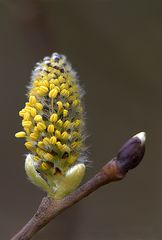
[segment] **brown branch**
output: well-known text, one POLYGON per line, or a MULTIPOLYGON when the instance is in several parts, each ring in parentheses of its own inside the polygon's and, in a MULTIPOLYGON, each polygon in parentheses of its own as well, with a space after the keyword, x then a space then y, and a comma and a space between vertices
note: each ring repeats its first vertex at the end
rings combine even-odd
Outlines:
POLYGON ((75 191, 68 196, 61 200, 54 200, 48 197, 44 197, 36 213, 31 219, 11 240, 27 240, 32 238, 32 236, 42 228, 55 217, 59 214, 66 209, 70 207, 96 190, 100 187, 111 182, 123 179, 127 172, 129 170, 137 166, 142 159, 144 154, 145 148, 144 141, 145 143, 145 133, 140 133, 133 137, 128 140, 120 150, 116 157, 106 164, 96 175, 83 185, 75 191))

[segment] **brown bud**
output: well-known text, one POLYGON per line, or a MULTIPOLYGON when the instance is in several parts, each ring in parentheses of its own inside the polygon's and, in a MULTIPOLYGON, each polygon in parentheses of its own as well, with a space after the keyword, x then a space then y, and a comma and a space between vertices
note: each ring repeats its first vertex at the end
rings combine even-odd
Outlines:
POLYGON ((142 132, 138 134, 129 139, 121 148, 118 153, 117 156, 116 160, 117 164, 121 170, 121 171, 126 173, 127 171, 136 167, 141 161, 144 155, 145 151, 145 144, 146 136, 145 132, 142 132))

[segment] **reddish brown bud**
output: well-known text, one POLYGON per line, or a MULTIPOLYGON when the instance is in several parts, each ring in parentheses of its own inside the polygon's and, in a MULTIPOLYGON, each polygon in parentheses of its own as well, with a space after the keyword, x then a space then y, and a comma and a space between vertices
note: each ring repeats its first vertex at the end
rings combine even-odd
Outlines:
POLYGON ((117 164, 121 170, 121 171, 126 172, 131 169, 135 168, 141 161, 144 155, 145 151, 145 146, 146 134, 143 132, 142 132, 138 134, 129 139, 126 143, 122 146, 117 155, 117 160, 116 158, 117 164))

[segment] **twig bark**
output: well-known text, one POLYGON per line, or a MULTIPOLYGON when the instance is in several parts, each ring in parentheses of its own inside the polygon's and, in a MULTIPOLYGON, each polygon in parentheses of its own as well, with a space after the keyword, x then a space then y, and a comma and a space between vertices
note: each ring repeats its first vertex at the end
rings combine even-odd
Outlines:
POLYGON ((141 160, 144 154, 145 149, 144 142, 145 140, 144 135, 139 135, 145 133, 140 133, 128 140, 120 150, 116 157, 109 162, 93 177, 87 182, 75 191, 63 199, 61 200, 54 200, 48 197, 44 197, 37 211, 31 219, 11 240, 27 240, 32 238, 32 236, 45 226, 49 222, 58 215, 66 209, 70 207, 96 190, 100 187, 111 182, 123 179, 125 176, 128 170, 133 168, 137 166, 141 160))

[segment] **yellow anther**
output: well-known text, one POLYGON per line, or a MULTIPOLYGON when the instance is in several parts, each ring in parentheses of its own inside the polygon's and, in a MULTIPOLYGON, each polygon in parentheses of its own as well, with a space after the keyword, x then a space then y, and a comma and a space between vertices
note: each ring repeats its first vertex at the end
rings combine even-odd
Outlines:
MULTIPOLYGON (((49 81, 47 80, 43 80, 41 83, 41 85, 47 87, 48 89, 49 85, 49 81)), ((44 78, 46 78, 45 76, 44 78)))
POLYGON ((41 170, 45 171, 50 169, 50 167, 48 163, 44 162, 40 165, 41 170))
POLYGON ((30 133, 31 133, 29 128, 28 127, 24 127, 24 131, 26 132, 26 135, 30 135, 30 133))
POLYGON ((30 113, 32 117, 35 117, 36 115, 36 109, 35 108, 31 108, 30 113))
POLYGON ((63 146, 59 140, 58 142, 57 140, 56 145, 60 151, 63 151, 63 146))
POLYGON ((60 131, 58 130, 56 130, 55 133, 56 138, 60 139, 61 135, 60 131))
POLYGON ((36 103, 35 107, 36 107, 38 111, 41 111, 43 109, 43 105, 40 103, 36 103))
POLYGON ((37 122, 43 121, 42 120, 42 116, 41 115, 37 115, 34 117, 34 121, 37 122))
POLYGON ((30 121, 23 121, 22 124, 23 127, 30 128, 32 124, 32 122, 30 121))
MULTIPOLYGON (((57 76, 53 73, 49 73, 48 76, 49 79, 55 78, 57 76)), ((51 69, 52 69, 52 68, 51 67, 51 69)))
POLYGON ((57 86, 59 85, 59 80, 58 79, 54 79, 53 83, 57 86))
POLYGON ((38 142, 38 147, 42 149, 46 148, 45 147, 44 143, 41 141, 38 142))
POLYGON ((57 126, 60 127, 62 127, 63 123, 63 122, 60 118, 57 122, 57 126))
POLYGON ((61 134, 61 138, 65 141, 68 140, 69 136, 69 135, 66 131, 61 134))
POLYGON ((16 139, 17 138, 22 138, 26 137, 26 133, 22 131, 18 132, 15 134, 16 139))
POLYGON ((54 136, 50 138, 50 143, 53 145, 55 145, 57 140, 55 136, 54 136))
POLYGON ((37 162, 41 159, 37 156, 33 156, 34 161, 38 161, 37 162))
POLYGON ((48 88, 44 86, 39 86, 41 87, 38 87, 37 91, 38 95, 42 96, 46 94, 48 92, 48 88))
POLYGON ((67 108, 71 107, 69 106, 71 105, 67 102, 63 105, 67 108))
POLYGON ((58 119, 58 115, 55 113, 50 116, 50 121, 55 123, 57 120, 58 119))
POLYGON ((19 116, 22 117, 24 116, 25 112, 24 108, 23 110, 19 111, 19 116))
MULTIPOLYGON (((48 72, 54 71, 53 70, 53 67, 48 66, 50 67, 47 68, 48 72)), ((51 74, 49 72, 48 76, 51 74)))
POLYGON ((77 148, 82 144, 80 142, 74 141, 71 145, 72 148, 77 148))
POLYGON ((56 87, 49 92, 49 97, 52 98, 56 98, 56 97, 58 93, 58 89, 56 87))
POLYGON ((58 108, 59 113, 63 108, 63 105, 61 101, 59 101, 57 102, 58 108))
POLYGON ((46 125, 44 123, 40 122, 37 124, 37 129, 40 131, 42 131, 46 129, 46 125))
POLYGON ((39 155, 42 159, 46 153, 46 152, 41 149, 38 147, 36 148, 36 152, 38 155, 38 157, 39 155))
POLYGON ((35 80, 34 83, 34 85, 35 87, 39 87, 40 85, 40 81, 39 80, 35 80))
POLYGON ((25 106, 25 111, 29 113, 31 113, 29 114, 33 117, 35 117, 36 113, 36 109, 32 107, 27 106, 26 108, 25 106))
POLYGON ((38 139, 39 135, 35 133, 31 133, 30 136, 31 139, 35 141, 38 139))
POLYGON ((54 131, 54 125, 52 124, 50 124, 47 129, 47 130, 49 133, 53 133, 54 131))
POLYGON ((34 106, 36 103, 36 97, 34 96, 30 96, 29 98, 29 102, 31 106, 34 106))
POLYGON ((75 131, 73 132, 72 133, 72 137, 75 138, 80 138, 81 137, 80 133, 79 133, 75 131))
POLYGON ((44 146, 45 144, 46 146, 50 145, 51 141, 50 143, 50 138, 46 137, 43 139, 44 146))
POLYGON ((63 125, 63 127, 67 129, 71 127, 71 122, 68 120, 66 120, 63 125))
POLYGON ((61 92, 61 95, 67 97, 69 96, 69 91, 65 89, 64 88, 61 92))
POLYGON ((60 90, 66 89, 67 91, 68 87, 68 84, 67 83, 63 83, 62 85, 61 83, 60 90))
POLYGON ((78 118, 77 121, 76 119, 73 123, 73 125, 76 127, 80 126, 81 122, 78 118))
POLYGON ((71 164, 72 164, 77 160, 78 156, 76 155, 70 155, 68 158, 68 163, 71 164))
POLYGON ((76 99, 76 100, 73 101, 72 105, 73 107, 77 106, 80 102, 80 101, 76 99))
POLYGON ((39 133, 39 131, 36 125, 34 128, 34 132, 37 133, 39 133))
POLYGON ((25 121, 29 121, 30 119, 30 113, 29 112, 25 112, 24 115, 24 117, 23 117, 25 121))
POLYGON ((55 88, 55 84, 51 83, 50 84, 50 90, 54 89, 55 88))
POLYGON ((51 161, 54 157, 52 154, 48 153, 47 152, 44 156, 45 159, 49 161, 51 161))
POLYGON ((65 144, 63 144, 62 147, 61 147, 63 152, 65 152, 69 153, 70 152, 70 148, 65 144))
POLYGON ((54 69, 54 72, 56 75, 60 75, 60 70, 56 69, 54 69))
POLYGON ((63 76, 59 76, 58 79, 60 83, 61 83, 65 82, 65 78, 63 76))
MULTIPOLYGON (((46 81, 48 82, 48 78, 46 74, 45 77, 44 75, 42 79, 44 83, 45 80, 46 81)), ((41 83, 42 83, 43 82, 41 82, 41 83)))
POLYGON ((66 117, 68 114, 68 112, 65 108, 63 111, 63 117, 66 117))
POLYGON ((28 150, 33 150, 34 148, 31 142, 25 142, 25 144, 24 144, 28 150))

